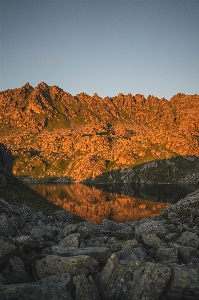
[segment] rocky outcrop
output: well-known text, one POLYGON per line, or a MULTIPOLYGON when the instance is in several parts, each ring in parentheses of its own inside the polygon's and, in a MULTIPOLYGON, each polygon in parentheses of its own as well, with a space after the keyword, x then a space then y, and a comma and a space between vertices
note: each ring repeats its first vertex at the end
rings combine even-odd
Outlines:
POLYGON ((11 172, 12 174, 13 160, 11 152, 4 144, 0 143, 0 186, 5 186, 3 185, 11 184, 13 180, 12 177, 11 172))
POLYGON ((13 160, 11 152, 5 145, 0 143, 0 170, 6 171, 7 173, 11 174, 12 172, 13 164, 13 160))
POLYGON ((0 198, 0 299, 7 299, 115 299, 158 299, 162 300, 195 299, 199 298, 199 201, 199 191, 196 191, 172 206, 163 209, 159 217, 149 218, 134 222, 118 223, 109 220, 105 220, 98 225, 91 222, 77 221, 76 217, 67 211, 59 211, 49 214, 42 212, 37 212, 24 205, 12 205, 0 198))
POLYGON ((178 184, 183 185, 192 184, 199 185, 199 157, 195 156, 181 156, 168 159, 156 160, 139 165, 135 167, 124 169, 117 170, 104 173, 96 177, 85 180, 84 183, 91 184, 105 184, 116 183, 125 184, 132 183, 136 185, 146 185, 169 184, 178 184))
POLYGON ((124 169, 158 159, 165 159, 177 156, 199 156, 199 95, 192 95, 178 94, 172 97, 169 101, 151 96, 146 98, 142 95, 120 94, 114 97, 99 98, 95 93, 92 97, 84 93, 73 96, 56 86, 49 86, 43 82, 34 88, 27 83, 21 88, 0 92, 0 142, 8 146, 14 155, 14 174, 22 176, 26 175, 40 179, 56 177, 64 177, 76 181, 81 181, 91 177, 95 177, 111 170, 124 169))

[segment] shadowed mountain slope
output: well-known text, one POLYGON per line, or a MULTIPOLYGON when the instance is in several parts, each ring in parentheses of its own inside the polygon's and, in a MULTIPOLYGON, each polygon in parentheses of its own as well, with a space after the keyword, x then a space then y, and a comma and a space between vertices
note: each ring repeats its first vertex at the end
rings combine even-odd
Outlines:
POLYGON ((156 160, 152 161, 133 167, 124 169, 114 170, 102 174, 96 177, 85 180, 85 183, 90 184, 103 184, 114 183, 127 184, 129 183, 137 185, 175 184, 185 185, 188 184, 193 184, 199 186, 199 157, 193 156, 177 156, 168 159, 156 160))

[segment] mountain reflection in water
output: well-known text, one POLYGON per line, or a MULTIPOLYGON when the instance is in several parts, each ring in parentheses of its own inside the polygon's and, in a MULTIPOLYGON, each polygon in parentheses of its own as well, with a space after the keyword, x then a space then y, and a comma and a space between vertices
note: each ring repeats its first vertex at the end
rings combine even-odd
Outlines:
POLYGON ((72 184, 30 184, 29 186, 36 191, 55 204, 85 219, 99 224, 105 219, 109 219, 118 222, 127 222, 139 220, 147 217, 151 217, 159 215, 162 209, 166 206, 172 205, 170 202, 151 201, 130 195, 126 192, 126 194, 122 193, 116 193, 108 191, 104 186, 103 190, 95 187, 91 187, 81 184, 74 183, 72 184))

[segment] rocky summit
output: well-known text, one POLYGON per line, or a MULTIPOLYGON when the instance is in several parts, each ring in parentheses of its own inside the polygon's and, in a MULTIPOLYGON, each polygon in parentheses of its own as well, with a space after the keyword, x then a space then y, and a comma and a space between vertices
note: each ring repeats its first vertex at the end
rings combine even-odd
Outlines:
POLYGON ((192 95, 178 94, 172 97, 169 101, 163 98, 159 99, 153 96, 144 97, 143 95, 119 94, 113 97, 100 98, 97 94, 90 96, 84 93, 73 96, 56 86, 49 86, 43 82, 34 88, 27 82, 23 87, 0 92, 0 142, 10 148, 14 157, 13 170, 14 175, 27 176, 39 179, 61 177, 68 181, 81 181, 98 176, 113 170, 121 170, 131 168, 155 160, 179 157, 199 157, 199 95, 192 95))

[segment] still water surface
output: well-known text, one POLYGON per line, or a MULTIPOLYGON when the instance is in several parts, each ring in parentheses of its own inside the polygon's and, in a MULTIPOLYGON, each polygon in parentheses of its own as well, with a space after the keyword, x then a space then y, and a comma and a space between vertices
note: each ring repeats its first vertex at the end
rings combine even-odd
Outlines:
POLYGON ((118 222, 125 222, 139 220, 147 217, 151 217, 159 215, 163 208, 172 204, 185 197, 189 193, 195 190, 195 187, 187 187, 166 185, 152 186, 148 187, 144 186, 135 187, 129 184, 123 185, 110 185, 88 186, 76 183, 72 184, 30 184, 29 186, 36 191, 55 204, 85 219, 99 224, 105 219, 109 219, 118 222))

